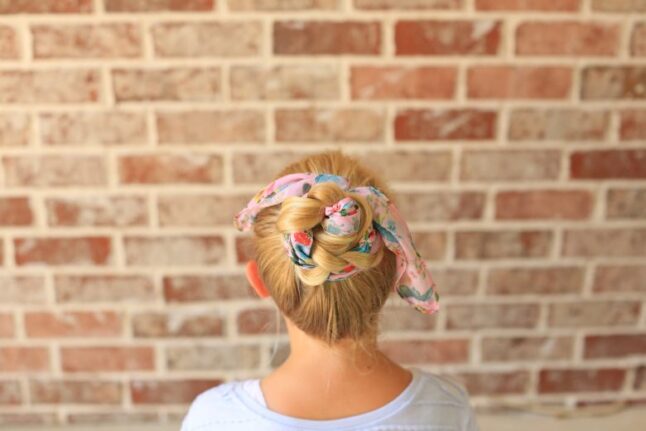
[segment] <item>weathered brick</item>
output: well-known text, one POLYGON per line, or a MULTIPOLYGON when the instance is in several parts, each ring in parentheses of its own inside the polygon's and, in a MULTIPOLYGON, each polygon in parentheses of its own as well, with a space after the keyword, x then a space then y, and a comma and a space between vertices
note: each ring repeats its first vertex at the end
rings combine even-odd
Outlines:
POLYGON ((114 88, 114 94, 116 102, 181 101, 205 102, 216 101, 222 99, 221 78, 221 73, 219 68, 204 67, 200 68, 141 68, 133 69, 118 68, 112 70, 112 77, 114 88))
POLYGON ((469 358, 469 351, 470 343, 468 339, 417 340, 408 340, 401 340, 385 341, 380 344, 380 349, 390 358, 398 363, 411 364, 440 364, 463 363, 468 362, 469 358))
POLYGON ((261 53, 262 39, 262 26, 260 22, 223 22, 168 22, 153 24, 151 31, 155 55, 161 57, 244 57, 257 56, 261 53))
POLYGON ((584 358, 588 359, 609 358, 620 358, 634 356, 646 356, 646 334, 614 334, 612 335, 589 335, 585 337, 584 343, 584 358))
POLYGON ((176 183, 181 184, 198 184, 221 183, 223 178, 223 162, 221 156, 212 154, 183 152, 182 154, 167 153, 135 154, 122 156, 118 160, 119 181, 123 184, 155 184, 159 185, 176 183))
POLYGON ((546 295, 573 294, 580 293, 583 287, 584 271, 582 267, 559 267, 535 268, 531 267, 517 268, 490 268, 486 286, 486 294, 515 295, 546 295))
POLYGON ((461 305, 453 304, 446 305, 447 321, 447 329, 452 330, 473 330, 489 328, 533 328, 537 326, 539 315, 539 305, 534 303, 507 303, 503 304, 465 304, 461 305))
MULTIPOLYGON (((402 306, 403 302, 397 302, 398 306, 388 306, 384 307, 379 317, 380 332, 413 331, 419 331, 428 332, 433 330, 437 325, 437 317, 434 315, 431 316, 420 313, 410 313, 410 307, 402 306)), ((398 300, 393 297, 398 296, 394 291, 392 294, 391 304, 398 300)), ((391 349, 394 349, 391 344, 391 349)))
POLYGON ((452 192, 400 193, 397 197, 397 205, 405 219, 409 222, 443 221, 462 220, 476 220, 482 218, 485 204, 485 197, 484 193, 478 192, 452 192))
POLYGON ((165 276, 162 281, 165 300, 168 302, 189 302, 218 301, 230 299, 247 298, 255 298, 255 293, 247 281, 244 275, 173 275, 165 276))
POLYGON ((246 206, 250 196, 243 195, 205 194, 190 194, 184 193, 176 195, 165 194, 158 197, 158 205, 159 222, 161 226, 231 226, 235 214, 246 206))
POLYGON ((491 20, 479 20, 475 21, 465 20, 402 20, 395 23, 395 45, 396 55, 453 55, 492 56, 498 54, 501 40, 502 26, 501 21, 491 20))
POLYGON ((423 140, 493 140, 496 136, 497 113, 493 111, 470 109, 433 110, 425 109, 408 109, 397 112, 394 125, 395 131, 395 140, 400 141, 423 140))
POLYGON ((64 372, 91 372, 118 371, 154 370, 155 366, 154 361, 154 350, 150 347, 113 347, 92 346, 88 347, 62 347, 60 352, 61 360, 61 365, 64 372))
POLYGON ((246 183, 259 184, 264 185, 273 179, 276 174, 288 164, 296 161, 302 158, 305 154, 299 152, 289 151, 273 151, 268 153, 240 152, 233 153, 233 174, 234 182, 238 184, 246 183))
POLYGON ((132 426, 134 425, 158 423, 160 419, 156 413, 146 412, 124 412, 122 409, 115 412, 107 412, 103 413, 97 412, 88 412, 70 413, 66 415, 67 422, 71 424, 83 424, 90 426, 97 424, 106 425, 132 426))
POLYGON ((200 11, 208 11, 213 10, 216 0, 184 0, 180 1, 172 0, 104 0, 106 12, 146 12, 169 11, 177 12, 200 11))
POLYGON ((24 317, 25 323, 25 330, 28 337, 39 338, 84 337, 110 337, 119 336, 121 333, 122 322, 121 317, 117 312, 109 311, 62 311, 56 312, 34 311, 32 312, 26 312, 24 317))
POLYGON ((457 79, 457 71, 456 67, 428 66, 372 66, 367 65, 352 67, 350 80, 352 99, 379 100, 416 99, 452 99, 455 95, 457 79))
POLYGON ((572 84, 572 69, 564 66, 534 66, 484 65, 470 67, 467 72, 467 93, 469 98, 476 99, 564 99, 568 98, 572 84))
POLYGON ((166 367, 170 370, 212 370, 215 363, 219 370, 257 369, 260 364, 260 349, 258 345, 239 345, 205 346, 184 346, 170 347, 166 349, 166 367))
POLYGON ((573 152, 570 156, 570 173, 572 178, 579 179, 607 179, 616 178, 633 179, 646 178, 646 150, 634 149, 618 150, 580 151, 573 152))
POLYGON ((599 265, 596 269, 593 281, 593 291, 607 293, 623 292, 646 293, 646 267, 642 265, 599 265))
POLYGON ((33 224, 34 218, 30 198, 17 196, 18 197, 0 197, 0 226, 29 226, 33 224))
POLYGON ((596 11, 613 12, 646 12, 646 3, 642 0, 592 0, 592 10, 596 11))
POLYGON ((538 110, 534 109, 522 109, 512 111, 510 118, 510 123, 508 136, 509 140, 532 140, 577 141, 600 141, 606 138, 610 125, 610 114, 606 111, 600 111, 565 109, 538 110))
POLYGON ((32 141, 31 126, 31 119, 29 115, 25 113, 0 113, 0 148, 7 147, 24 147, 30 145, 32 141))
POLYGON ((3 275, 0 274, 0 304, 35 304, 47 302, 47 296, 45 288, 45 280, 44 276, 36 275, 11 275, 7 274, 3 275))
POLYGON ((88 236, 84 237, 22 237, 14 239, 15 257, 16 264, 20 266, 57 265, 98 266, 110 265, 113 261, 111 238, 104 236, 88 236))
POLYGON ((126 144, 133 145, 145 144, 147 140, 145 113, 126 111, 98 111, 93 112, 57 113, 40 114, 40 128, 42 142, 47 145, 78 145, 89 146, 126 144))
POLYGON ((31 29, 33 42, 34 59, 93 58, 134 58, 141 57, 143 52, 141 30, 138 25, 126 23, 111 23, 109 24, 82 24, 72 25, 68 24, 54 25, 33 25, 31 29))
POLYGON ((248 142, 262 142, 265 138, 265 127, 264 114, 260 111, 252 110, 223 111, 201 111, 161 112, 157 113, 157 131, 160 144, 170 144, 185 143, 189 144, 200 143, 248 142))
POLYGON ((0 103, 22 103, 26 104, 43 103, 71 103, 98 102, 100 98, 100 76, 98 70, 90 69, 74 69, 59 68, 51 70, 6 70, 0 71, 0 103))
POLYGON ((158 337, 211 337, 224 335, 224 327, 225 323, 223 319, 212 311, 208 312, 201 312, 189 310, 173 310, 166 312, 145 312, 136 314, 132 318, 132 328, 134 336, 143 338, 158 337))
POLYGON ((294 1, 287 2, 271 0, 226 0, 229 10, 234 11, 288 11, 292 10, 296 11, 323 10, 338 10, 340 6, 340 0, 316 0, 294 1))
POLYGON ((19 380, 0 380, 0 405, 20 404, 23 397, 21 391, 21 386, 19 380))
POLYGON ((4 0, 0 2, 0 14, 60 14, 81 13, 85 14, 93 11, 93 4, 92 0, 4 0))
POLYGON ((55 426, 60 423, 57 416, 54 412, 28 413, 24 413, 4 413, 0 414, 0 422, 4 425, 32 426, 43 425, 55 426))
POLYGON ((215 265, 223 262, 225 258, 225 249, 223 237, 217 235, 169 235, 165 236, 126 236, 124 240, 126 265, 143 266, 169 265, 176 266, 199 265, 215 265))
POLYGON ((496 218, 501 220, 530 219, 573 220, 589 219, 593 208, 594 200, 591 192, 580 190, 569 190, 547 189, 545 190, 510 191, 502 191, 496 194, 495 202, 496 208, 496 218))
POLYGON ((122 402, 122 383, 117 381, 98 380, 42 379, 34 379, 29 382, 29 392, 31 401, 36 404, 111 404, 116 405, 122 402))
POLYGON ((455 255, 457 259, 476 259, 480 260, 514 258, 523 259, 545 257, 549 255, 553 240, 553 232, 542 230, 492 230, 488 231, 460 231, 456 233, 455 255))
POLYGON ((610 219, 646 219, 646 188, 642 189, 609 189, 606 200, 606 217, 610 219))
POLYGON ((230 75, 231 98, 237 100, 338 100, 340 96, 340 70, 334 65, 317 64, 316 66, 310 65, 241 66, 232 66, 230 75))
POLYGON ((631 36, 630 47, 631 55, 637 57, 642 57, 646 56, 646 21, 641 23, 636 23, 633 28, 631 36))
POLYGON ((484 11, 542 11, 556 11, 560 12, 579 11, 581 0, 552 0, 548 1, 542 0, 476 0, 476 9, 484 11))
POLYGON ((281 142, 324 142, 328 141, 337 142, 364 142, 377 143, 384 140, 385 116, 383 110, 353 108, 335 109, 317 108, 319 109, 278 109, 275 113, 276 141, 281 142))
POLYGON ((520 336, 516 337, 485 337, 482 341, 482 359, 486 362, 536 361, 566 360, 572 358, 573 352, 574 341, 573 337, 557 336, 520 336))
POLYGON ((273 53, 277 55, 374 55, 381 53, 381 28, 379 22, 363 21, 310 21, 292 20, 290 21, 276 21, 273 25, 273 53))
POLYGON ((646 256, 646 248, 642 246, 646 243, 646 229, 614 228, 608 228, 604 229, 567 229, 564 233, 564 242, 562 250, 562 256, 594 257, 599 256, 617 257, 628 256, 646 256))
POLYGON ((527 371, 517 371, 499 372, 495 371, 479 372, 463 372, 455 376, 458 381, 462 382, 471 396, 483 396, 519 394, 526 393, 530 385, 530 377, 527 371))
POLYGON ((422 255, 424 259, 437 261, 438 260, 442 260, 446 258, 447 242, 447 237, 446 232, 434 232, 414 231, 412 234, 417 251, 422 255))
POLYGON ((575 302, 566 302, 550 304, 548 322, 550 327, 585 327, 587 328, 601 326, 632 326, 638 323, 640 312, 640 303, 636 301, 603 301, 579 300, 575 302))
POLYGON ((0 25, 0 60, 11 59, 18 59, 20 56, 20 52, 19 43, 20 39, 17 33, 15 28, 10 26, 4 25, 0 25))
POLYGON ((166 380, 135 380, 130 382, 130 392, 132 401, 135 405, 150 404, 188 404, 194 400, 197 395, 205 391, 222 383, 224 381, 220 379, 201 380, 195 379, 176 380, 178 379, 170 379, 166 380))
POLYGON ((241 264, 245 264, 249 261, 255 258, 255 252, 252 240, 252 238, 248 235, 244 236, 236 236, 235 240, 236 262, 241 264))
POLYGON ((84 155, 53 155, 31 156, 15 155, 17 156, 5 156, 2 160, 5 171, 5 185, 16 187, 82 187, 103 186, 107 184, 107 172, 106 161, 102 156, 84 155))
POLYGON ((376 172, 383 176, 386 181, 411 181, 440 182, 449 181, 452 168, 452 156, 450 152, 446 151, 393 150, 381 151, 371 148, 368 152, 357 154, 362 163, 369 167, 376 172))
POLYGON ((530 56, 613 56, 617 54, 620 44, 621 28, 619 24, 588 21, 584 22, 568 21, 536 21, 521 23, 516 30, 516 54, 530 56))
POLYGON ((558 178, 560 170, 560 152, 556 150, 543 150, 539 151, 523 150, 510 150, 508 151, 467 151, 462 154, 461 169, 461 179, 469 181, 519 181, 554 180, 558 178))
POLYGON ((147 205, 146 198, 141 196, 127 196, 83 197, 71 198, 45 198, 45 204, 48 225, 53 227, 66 226, 117 226, 121 227, 132 226, 146 226, 148 222, 147 205))
POLYGON ((641 367, 637 368, 634 385, 635 390, 643 390, 646 386, 646 367, 644 366, 639 366, 641 367))
POLYGON ((582 72, 581 97, 584 100, 599 100, 646 99, 646 86, 643 84, 646 79, 646 67, 636 66, 590 66, 584 68, 582 72))
POLYGON ((539 393, 559 393, 582 392, 601 392, 616 391, 620 390, 623 385, 626 373, 624 369, 608 368, 603 369, 545 369, 540 371, 539 376, 538 389, 539 393))
POLYGON ((642 110, 633 109, 635 110, 622 110, 620 113, 620 138, 623 140, 646 140, 646 109, 642 110))
POLYGON ((24 372, 49 371, 49 350, 45 347, 36 347, 6 346, 0 348, 0 372, 24 372))
POLYGON ((280 325, 279 331, 277 331, 278 317, 274 309, 260 308, 249 308, 239 311, 237 318, 237 323, 238 333, 242 335, 271 335, 278 332, 286 332, 283 324, 280 325))
POLYGON ((56 302, 64 303, 122 302, 128 302, 149 303, 154 301, 156 296, 153 281, 150 277, 141 275, 120 275, 113 274, 109 275, 54 275, 54 281, 56 302))
POLYGON ((0 338, 10 338, 14 337, 15 332, 15 328, 14 319, 13 315, 9 313, 0 313, 0 338))
POLYGON ((440 268, 433 268, 432 273, 432 279, 436 282, 439 291, 443 297, 448 296, 465 296, 475 294, 478 286, 478 270, 474 269, 448 268, 444 269, 440 268))

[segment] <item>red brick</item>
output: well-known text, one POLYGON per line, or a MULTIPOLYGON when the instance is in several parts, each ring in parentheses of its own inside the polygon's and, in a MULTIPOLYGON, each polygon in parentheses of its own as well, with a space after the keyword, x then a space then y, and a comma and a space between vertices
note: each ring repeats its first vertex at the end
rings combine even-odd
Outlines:
POLYGON ((461 179, 469 181, 519 181, 554 180, 558 178, 560 170, 560 152, 555 150, 534 151, 530 150, 510 150, 506 151, 467 151, 462 154, 461 173, 461 179))
POLYGON ((371 148, 366 152, 357 153, 357 155, 361 162, 375 171, 380 173, 386 181, 407 181, 444 182, 450 179, 452 167, 452 154, 447 151, 393 150, 383 151, 379 151, 375 148, 371 148))
POLYGON ((100 236, 86 237, 60 237, 56 238, 32 237, 14 238, 15 256, 16 264, 20 266, 55 265, 98 266, 110 265, 113 259, 111 241, 110 237, 100 236))
POLYGON ((277 331, 278 317, 276 313, 273 309, 259 308, 254 308, 252 309, 244 309, 239 312, 237 318, 237 323, 238 333, 242 335, 271 335, 280 332, 284 333, 285 331, 284 325, 280 325, 280 331, 277 331))
POLYGON ((593 283, 593 291, 597 292, 606 293, 624 292, 631 293, 646 293, 646 267, 642 265, 601 265, 596 268, 593 283))
POLYGON ((52 412, 44 412, 42 413, 4 413, 0 414, 0 423, 8 425, 18 425, 22 426, 27 425, 51 425, 55 426, 59 423, 58 416, 52 412))
POLYGON ((381 28, 379 22, 359 21, 310 21, 292 20, 290 21, 278 21, 273 23, 273 53, 277 55, 374 55, 381 53, 381 28))
POLYGON ((629 100, 641 100, 646 99, 646 88, 643 84, 646 79, 646 67, 636 66, 590 66, 583 69, 582 73, 581 96, 582 100, 620 100, 624 99, 629 100))
POLYGON ((646 367, 642 366, 640 366, 637 370, 636 372, 634 388, 637 390, 643 390, 646 386, 646 367))
POLYGON ((121 335, 121 318, 116 312, 106 311, 77 311, 41 312, 25 312, 25 330, 28 337, 39 338, 84 337, 112 337, 121 335))
POLYGON ((517 337, 485 337, 482 341, 482 359, 486 362, 534 361, 568 360, 572 358, 573 352, 574 341, 573 337, 555 336, 550 337, 544 336, 521 336, 517 337))
POLYGON ((219 235, 171 235, 167 236, 125 236, 124 243, 126 264, 135 266, 192 265, 216 265, 223 262, 225 258, 225 247, 223 238, 219 235))
POLYGON ((212 337, 224 335, 224 327, 225 323, 223 319, 212 311, 208 312, 186 311, 177 311, 173 310, 168 312, 152 312, 140 313, 133 316, 132 321, 132 328, 134 336, 143 338, 158 337, 212 337))
POLYGON ((246 206, 249 199, 248 195, 200 194, 191 194, 183 193, 175 195, 166 194, 158 196, 158 209, 159 225, 164 226, 231 226, 234 215, 246 206))
POLYGON ((269 153, 237 152, 233 153, 233 174, 234 182, 238 184, 245 183, 260 184, 264 185, 273 179, 276 174, 288 164, 296 161, 302 158, 305 154, 301 152, 287 151, 273 151, 269 153))
POLYGON ((160 101, 181 102, 185 101, 206 102, 221 100, 221 72, 219 68, 207 67, 199 68, 144 68, 130 69, 120 68, 112 70, 112 77, 114 88, 114 94, 116 102, 137 102, 160 101))
POLYGON ((413 364, 439 364, 466 363, 469 359, 469 352, 470 344, 468 339, 417 340, 410 340, 391 341, 385 341, 381 343, 380 348, 387 356, 398 363, 413 364))
POLYGON ((0 380, 0 405, 20 404, 23 397, 21 391, 20 382, 16 380, 0 380))
POLYGON ((38 59, 75 58, 134 58, 141 57, 143 52, 141 29, 137 25, 125 23, 112 23, 108 24, 76 25, 35 25, 31 27, 33 43, 34 58, 38 59))
POLYGON ((592 0, 592 10, 596 11, 613 12, 646 12, 646 5, 643 1, 637 0, 592 0))
POLYGON ((157 413, 151 412, 124 412, 122 409, 115 412, 108 412, 104 413, 96 412, 90 412, 68 413, 66 416, 67 422, 71 424, 84 424, 91 426, 98 424, 105 425, 118 425, 120 426, 159 423, 159 417, 157 413))
POLYGON ((255 292, 252 290, 244 275, 185 275, 165 276, 162 280, 165 300, 168 302, 189 302, 218 301, 231 299, 250 298, 255 298, 255 292))
POLYGON ((539 305, 535 303, 518 303, 492 304, 466 304, 462 305, 450 304, 446 306, 447 318, 447 329, 452 330, 473 330, 489 328, 498 328, 502 329, 517 328, 535 328, 538 322, 539 314, 539 305))
POLYGON ((473 66, 467 70, 468 97, 474 99, 565 99, 569 97, 572 81, 572 69, 568 67, 556 66, 511 66, 505 65, 495 66, 473 66))
POLYGON ((380 100, 415 99, 451 99, 455 96, 457 77, 457 69, 453 67, 427 66, 409 67, 395 66, 365 66, 351 67, 351 90, 353 99, 380 100))
POLYGON ((31 118, 27 113, 14 112, 10 113, 0 113, 0 148, 9 147, 23 147, 28 146, 32 143, 31 122, 31 118))
POLYGON ((204 22, 164 22, 153 24, 151 30, 155 55, 159 57, 176 57, 180 58, 189 57, 227 57, 231 58, 240 57, 251 57, 260 55, 263 35, 261 22, 231 21, 233 22, 202 21, 204 22))
POLYGON ((152 154, 125 155, 118 159, 119 180, 123 184, 155 184, 159 185, 168 184, 208 184, 221 183, 223 179, 223 162, 221 156, 208 154, 186 152, 175 154, 171 153, 165 154, 156 153, 152 154))
POLYGON ((338 10, 340 5, 339 0, 309 0, 305 1, 289 2, 269 0, 226 0, 229 11, 288 11, 333 10, 338 10))
POLYGON ((639 320, 640 310, 640 303, 636 301, 600 301, 580 300, 576 302, 566 302, 550 304, 549 313, 549 326, 564 328, 581 327, 586 328, 608 326, 633 326, 637 324, 639 320))
POLYGON ((56 301, 60 303, 82 303, 105 302, 126 302, 153 303, 156 297, 153 281, 149 276, 131 275, 54 275, 54 281, 56 301))
POLYGON ((63 380, 59 379, 53 380, 39 380, 30 380, 29 385, 30 400, 36 404, 108 404, 117 405, 121 403, 122 397, 122 383, 115 381, 87 380, 63 380))
POLYGON ((540 110, 532 109, 513 110, 510 117, 510 123, 508 136, 509 140, 540 140, 569 141, 600 141, 606 139, 607 134, 610 127, 610 116, 608 111, 598 111, 563 109, 540 110))
POLYGON ((147 202, 145 196, 124 196, 83 197, 67 198, 46 198, 45 203, 47 222, 49 226, 57 227, 62 226, 113 226, 117 227, 140 226, 148 226, 147 202))
POLYGON ((513 394, 523 394, 527 392, 530 382, 530 377, 528 371, 520 371, 498 372, 487 371, 482 373, 474 372, 463 372, 455 377, 464 384, 468 392, 472 396, 489 396, 513 394))
POLYGON ((241 264, 245 264, 250 260, 255 259, 255 252, 253 244, 251 237, 247 235, 242 237, 238 236, 235 239, 236 262, 241 264))
POLYGON ((576 294, 581 292, 583 286, 584 274, 583 268, 577 267, 551 267, 541 268, 526 267, 522 268, 490 268, 487 283, 487 294, 514 295, 543 295, 576 294))
POLYGON ((4 60, 7 59, 18 59, 20 56, 20 52, 19 43, 20 39, 14 27, 4 25, 0 25, 0 59, 4 60))
POLYGON ((47 294, 45 288, 45 277, 36 275, 12 275, 6 274, 0 276, 0 303, 9 304, 32 304, 43 303, 47 301, 47 294))
POLYGON ((100 101, 100 75, 98 70, 92 69, 69 69, 60 68, 49 70, 6 70, 0 71, 0 103, 6 103, 33 104, 37 103, 56 104, 95 102, 100 101))
POLYGON ((457 259, 475 259, 479 260, 515 258, 520 259, 547 257, 552 247, 553 235, 551 231, 529 230, 492 230, 488 231, 464 231, 456 232, 455 255, 457 259))
POLYGON ((157 0, 153 1, 141 0, 105 0, 105 10, 109 12, 146 12, 169 11, 177 12, 194 11, 209 11, 214 9, 215 0, 184 0, 180 1, 172 0, 157 0))
POLYGON ((22 372, 49 371, 49 353, 47 348, 43 347, 17 347, 6 346, 0 348, 0 372, 22 372))
POLYGON ((409 222, 424 222, 456 220, 476 220, 482 218, 484 210, 485 200, 485 193, 464 191, 466 192, 450 192, 400 193, 397 198, 397 205, 405 219, 409 222))
POLYGON ((34 218, 29 198, 25 197, 0 197, 0 226, 29 226, 33 224, 34 218))
POLYGON ((276 141, 281 142, 367 142, 376 144, 383 141, 386 119, 384 110, 351 108, 337 109, 327 109, 323 108, 313 109, 277 109, 275 115, 276 141))
POLYGON ((15 331, 14 319, 12 314, 6 313, 0 313, 0 338, 9 338, 14 337, 15 331))
POLYGON ((646 188, 642 189, 609 189, 606 200, 606 217, 609 219, 646 219, 646 188))
POLYGON ((394 125, 395 131, 395 140, 400 141, 423 140, 491 140, 496 138, 497 112, 472 109, 449 110, 408 109, 397 112, 394 125))
POLYGON ((237 345, 206 346, 182 346, 166 348, 166 367, 170 370, 213 370, 213 364, 217 364, 218 370, 227 370, 256 369, 260 366, 261 346, 255 345, 237 345))
POLYGON ((174 379, 172 380, 135 380, 130 383, 130 391, 132 400, 135 405, 148 404, 187 404, 193 401, 197 395, 224 382, 220 379, 203 380, 193 379, 180 380, 174 379))
POLYGON ((40 115, 41 138, 45 145, 58 145, 106 146, 127 144, 132 145, 141 145, 147 143, 146 119, 144 112, 120 111, 106 111, 63 113, 46 113, 40 115))
POLYGON ((563 256, 594 257, 604 256, 611 257, 642 256, 646 256, 646 248, 642 245, 646 243, 646 229, 614 228, 608 228, 606 229, 579 229, 565 230, 564 235, 564 242, 562 252, 563 256))
POLYGON ((447 244, 447 233, 442 231, 438 232, 428 232, 414 231, 412 234, 417 251, 422 255, 424 259, 435 261, 443 260, 446 258, 447 244))
POLYGON ((630 47, 631 55, 637 57, 642 57, 646 56, 646 22, 640 23, 635 23, 631 36, 630 47))
POLYGON ((385 306, 379 316, 379 328, 382 333, 402 331, 422 331, 426 333, 433 330, 437 325, 437 318, 435 314, 431 316, 420 313, 410 313, 410 308, 406 306, 403 302, 400 302, 394 297, 399 295, 395 292, 391 292, 392 298, 389 304, 397 303, 397 306, 385 306))
POLYGON ((60 352, 62 368, 64 372, 91 372, 118 371, 154 370, 155 366, 154 350, 150 347, 114 347, 93 346, 89 347, 62 347, 60 352))
POLYGON ((611 368, 604 369, 547 369, 541 370, 539 374, 538 391, 543 394, 554 393, 589 392, 599 392, 618 391, 622 388, 625 378, 626 370, 611 368))
POLYGON ((476 0, 476 9, 486 11, 546 11, 560 11, 564 12, 573 11, 578 11, 580 7, 580 0, 551 0, 547 1, 543 0, 476 0))
POLYGON ((633 356, 646 356, 646 334, 614 334, 612 335, 589 335, 585 337, 585 343, 584 358, 588 359, 609 358, 621 358, 633 356))
POLYGON ((646 140, 646 110, 624 110, 620 112, 620 138, 623 140, 646 140))
POLYGON ((404 1, 398 0, 354 0, 354 8, 360 10, 449 10, 462 9, 465 0, 408 0, 404 1))
POLYGON ((395 25, 395 45, 396 55, 459 55, 482 56, 498 55, 502 31, 502 23, 495 20, 480 20, 476 21, 462 20, 400 20, 395 25))
POLYGON ((570 159, 571 173, 571 177, 577 179, 609 179, 614 178, 633 179, 646 178, 646 150, 634 149, 625 149, 623 150, 578 151, 571 154, 570 159))
POLYGON ((230 73, 231 98, 237 100, 338 100, 340 96, 340 69, 334 65, 316 64, 318 65, 296 65, 232 66, 230 73))
POLYGON ((442 297, 459 296, 475 295, 478 285, 478 270, 466 268, 465 269, 451 268, 441 269, 443 268, 433 268, 432 272, 432 276, 437 285, 442 297))
POLYGON ((93 7, 92 0, 12 0, 10 1, 4 1, 0 3, 0 14, 53 14, 88 13, 93 11, 93 7))
POLYGON ((609 24, 598 22, 554 21, 550 22, 522 22, 516 29, 516 54, 531 56, 613 56, 617 54, 620 43, 621 29, 618 24, 609 24))
POLYGON ((157 117, 157 130, 160 144, 167 144, 186 143, 191 144, 237 142, 263 142, 265 138, 265 127, 264 114, 260 111, 252 110, 223 111, 196 111, 174 112, 158 112, 157 117))
POLYGON ((497 193, 495 201, 496 209, 496 218, 500 220, 529 219, 574 220, 586 219, 590 217, 593 208, 594 200, 591 192, 580 190, 568 190, 546 189, 544 190, 510 191, 502 191, 497 193))
POLYGON ((107 185, 107 172, 106 161, 103 156, 83 155, 58 155, 24 156, 19 155, 15 156, 5 156, 2 161, 5 169, 5 185, 16 187, 90 187, 107 185))

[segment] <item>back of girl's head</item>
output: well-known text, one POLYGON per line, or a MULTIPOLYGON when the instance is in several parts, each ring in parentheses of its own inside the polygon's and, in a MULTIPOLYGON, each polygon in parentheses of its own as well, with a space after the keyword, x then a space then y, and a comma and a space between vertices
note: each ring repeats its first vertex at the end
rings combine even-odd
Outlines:
MULTIPOLYGON (((365 199, 349 194, 330 181, 315 185, 304 197, 290 197, 280 205, 263 209, 257 216, 254 227, 254 245, 260 274, 273 299, 282 313, 304 332, 331 345, 342 339, 351 339, 362 343, 376 338, 379 314, 391 291, 396 270, 394 254, 384 247, 374 254, 354 252, 350 250, 372 224, 372 212, 365 199), (352 196, 359 204, 361 215, 361 227, 355 235, 339 237, 325 232, 321 227, 324 215, 323 208, 334 204, 346 196, 352 196), (285 249, 283 237, 285 233, 301 231, 312 228, 314 241, 312 248, 312 258, 316 265, 313 269, 298 268, 290 259, 285 249), (351 263, 364 269, 348 278, 332 281, 326 279, 330 272, 338 272, 351 263)), ((334 174, 346 178, 350 187, 373 186, 379 189, 391 200, 391 194, 382 181, 356 159, 337 151, 312 155, 285 167, 276 177, 297 173, 334 174)))

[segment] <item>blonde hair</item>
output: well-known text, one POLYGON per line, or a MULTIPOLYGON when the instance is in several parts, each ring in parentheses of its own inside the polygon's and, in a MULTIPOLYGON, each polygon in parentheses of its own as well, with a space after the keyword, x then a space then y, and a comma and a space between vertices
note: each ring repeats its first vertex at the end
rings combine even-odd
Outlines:
MULTIPOLYGON (((349 251, 372 224, 372 211, 365 198, 345 191, 333 183, 327 182, 314 185, 304 197, 290 197, 280 205, 264 209, 258 214, 254 227, 254 246, 260 275, 280 311, 304 332, 331 345, 348 337, 362 345, 370 344, 376 339, 379 314, 391 291, 396 269, 394 254, 384 247, 374 254, 349 251), (351 196, 359 203, 361 214, 361 226, 357 234, 349 236, 335 236, 327 233, 319 226, 324 217, 322 208, 333 204, 346 196, 351 196), (292 263, 284 247, 284 234, 312 228, 314 239, 312 258, 317 266, 312 269, 305 269, 292 263), (325 281, 330 272, 337 272, 350 263, 363 269, 347 279, 332 281, 325 281)), ((392 195, 384 183, 357 160, 338 151, 331 151, 309 156, 285 167, 276 178, 289 174, 306 172, 334 174, 347 178, 350 187, 375 186, 391 199, 392 195)))

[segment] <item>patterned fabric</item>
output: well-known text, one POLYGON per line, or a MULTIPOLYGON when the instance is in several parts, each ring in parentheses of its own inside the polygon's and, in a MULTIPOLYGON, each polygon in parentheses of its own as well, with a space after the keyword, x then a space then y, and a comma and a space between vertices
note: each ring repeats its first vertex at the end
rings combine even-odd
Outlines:
MULTIPOLYGON (((239 230, 246 231, 251 229, 257 215, 262 209, 282 203, 289 196, 305 196, 314 184, 326 182, 335 182, 342 189, 365 197, 373 211, 373 225, 353 250, 362 252, 375 253, 382 243, 396 255, 397 271, 393 287, 401 297, 420 312, 431 314, 439 309, 439 296, 435 290, 435 284, 423 260, 413 244, 412 237, 405 221, 393 203, 377 188, 370 186, 365 186, 350 188, 347 180, 340 176, 329 174, 298 173, 287 175, 277 179, 258 192, 234 218, 234 224, 239 230)), ((327 216, 322 224, 324 229, 338 231, 340 235, 352 233, 357 215, 355 210, 356 200, 346 198, 325 209, 327 216)), ((313 268, 315 264, 311 258, 311 250, 314 238, 311 231, 288 233, 285 238, 286 248, 290 257, 295 264, 305 268, 313 268)), ((330 274, 329 280, 343 279, 361 270, 349 265, 342 272, 330 274)))

